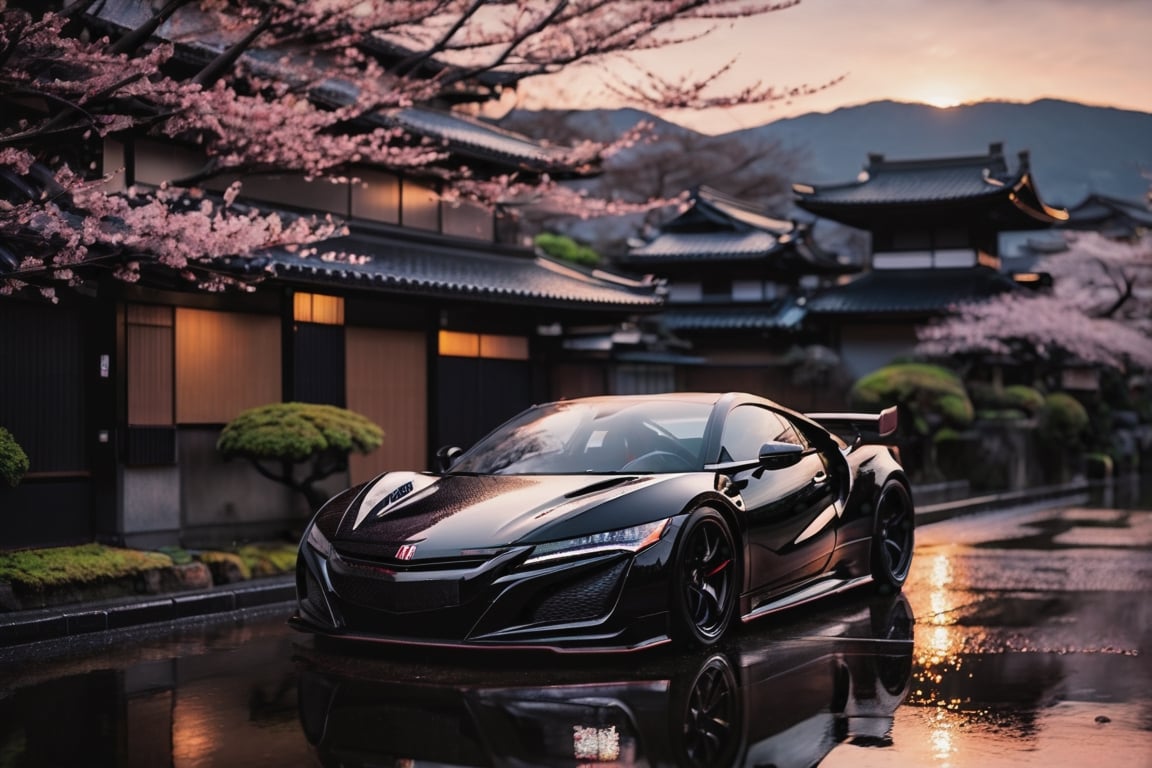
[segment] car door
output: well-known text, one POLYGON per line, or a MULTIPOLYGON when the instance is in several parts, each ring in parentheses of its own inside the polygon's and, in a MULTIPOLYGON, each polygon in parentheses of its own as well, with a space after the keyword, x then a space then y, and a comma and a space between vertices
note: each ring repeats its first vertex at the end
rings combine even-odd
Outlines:
POLYGON ((794 443, 802 447, 802 452, 793 465, 777 469, 767 469, 759 466, 738 472, 733 478, 744 501, 747 520, 747 565, 751 592, 766 596, 783 590, 821 572, 828 562, 835 544, 836 496, 825 459, 782 414, 758 405, 739 405, 729 413, 722 430, 720 462, 755 460, 763 444, 770 441, 794 443))

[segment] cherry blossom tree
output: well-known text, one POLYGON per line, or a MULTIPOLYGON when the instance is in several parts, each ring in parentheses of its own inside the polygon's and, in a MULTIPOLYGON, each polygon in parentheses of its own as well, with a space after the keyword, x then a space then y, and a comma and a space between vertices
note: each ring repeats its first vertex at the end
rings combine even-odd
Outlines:
POLYGON ((1068 362, 1102 365, 1121 371, 1152 368, 1152 236, 1133 242, 1114 241, 1095 233, 1069 233, 1069 250, 1043 258, 1035 267, 1053 275, 1053 289, 1047 293, 1013 292, 957 308, 947 319, 919 328, 917 352, 930 357, 995 355, 1048 363, 1056 367, 1068 362))
POLYGON ((1037 264, 1037 269, 1051 273, 1054 279, 1054 294, 1092 317, 1112 319, 1141 331, 1152 339, 1152 234, 1132 240, 1116 240, 1095 232, 1073 232, 1066 235, 1069 249, 1043 257, 1037 264))
POLYGON ((1072 361, 1097 364, 1124 370, 1133 365, 1142 368, 1152 368, 1152 340, 1136 329, 1112 319, 1092 317, 1065 299, 1055 296, 1006 293, 981 302, 960 306, 945 320, 918 328, 917 353, 930 358, 988 356, 1007 356, 1020 361, 1045 361, 1057 365, 1072 361))
MULTIPOLYGON (((133 19, 128 26, 105 17, 101 2, 80 0, 38 17, 14 1, 0 15, 0 294, 34 287, 50 297, 59 284, 75 284, 101 268, 127 281, 138 278, 141 265, 174 271, 208 289, 235 282, 215 266, 221 256, 246 257, 273 246, 301 246, 339 233, 339 222, 306 218, 286 219, 239 205, 235 185, 222 196, 204 194, 201 185, 225 175, 291 170, 312 178, 342 179, 358 164, 437 176, 448 200, 467 199, 485 204, 528 199, 595 213, 623 211, 623 203, 596 200, 557 184, 557 177, 589 171, 614 147, 590 142, 554 150, 548 167, 494 174, 456 162, 441 145, 406 127, 397 115, 413 105, 470 105, 498 98, 526 79, 552 75, 616 55, 677 45, 706 35, 718 25, 787 8, 797 0, 360 0, 169 0, 164 3, 120 3, 133 19), (150 135, 199 147, 205 160, 197 171, 154 188, 111 192, 92 165, 101 140, 122 135, 150 135)), ((725 90, 723 69, 702 78, 669 82, 646 72, 619 87, 656 107, 698 108, 790 98, 796 90, 760 84, 725 90)), ((627 135, 616 146, 632 144, 637 136, 627 135)))

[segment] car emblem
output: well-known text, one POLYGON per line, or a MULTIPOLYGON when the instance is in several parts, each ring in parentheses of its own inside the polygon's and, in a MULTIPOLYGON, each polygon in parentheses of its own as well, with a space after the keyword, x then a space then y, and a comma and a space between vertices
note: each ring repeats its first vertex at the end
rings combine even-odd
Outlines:
POLYGON ((405 544, 398 548, 395 558, 399 560, 411 560, 416 552, 416 545, 412 544, 405 544))

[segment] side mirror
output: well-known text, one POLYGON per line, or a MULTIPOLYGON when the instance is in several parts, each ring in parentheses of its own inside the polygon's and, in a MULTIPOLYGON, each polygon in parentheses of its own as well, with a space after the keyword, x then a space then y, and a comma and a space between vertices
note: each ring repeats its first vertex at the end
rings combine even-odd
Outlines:
POLYGON ((804 450, 802 446, 792 443, 771 441, 763 444, 760 449, 758 458, 760 464, 763 468, 771 470, 787 468, 796 464, 800 461, 804 450))
POLYGON ((437 466, 441 472, 447 472, 451 467, 455 461, 463 452, 461 448, 457 446, 445 446, 436 451, 436 456, 437 466))

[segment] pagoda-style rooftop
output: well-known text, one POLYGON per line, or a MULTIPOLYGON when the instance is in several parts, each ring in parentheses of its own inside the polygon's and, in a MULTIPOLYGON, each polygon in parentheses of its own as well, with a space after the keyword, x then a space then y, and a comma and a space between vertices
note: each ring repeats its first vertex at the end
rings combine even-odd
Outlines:
POLYGON ((617 260, 623 267, 644 269, 678 267, 698 270, 723 264, 739 268, 753 266, 759 270, 785 276, 845 274, 856 270, 855 266, 842 264, 831 254, 822 250, 813 240, 809 225, 773 217, 757 207, 703 185, 693 191, 685 210, 673 220, 663 225, 657 235, 617 260))
POLYGON ((977 216, 998 230, 1045 228, 1066 220, 1067 213, 1044 203, 1034 185, 1027 151, 1019 152, 1017 168, 1009 168, 1001 143, 991 143, 987 154, 956 157, 892 160, 879 153, 869 155, 867 165, 855 181, 821 185, 793 184, 797 205, 816 215, 869 231, 888 226, 892 217, 915 217, 923 224, 953 223, 959 218, 977 216))
POLYGON ((1132 238, 1143 230, 1152 229, 1152 211, 1144 202, 1126 200, 1098 194, 1092 194, 1068 210, 1069 219, 1063 226, 1068 229, 1097 231, 1109 237, 1120 238, 1132 238))
POLYGON ((810 298, 805 307, 808 313, 814 315, 915 316, 919 317, 943 314, 958 305, 982 300, 1018 288, 1009 276, 984 267, 967 270, 917 269, 871 271, 846 284, 827 289, 810 298))

